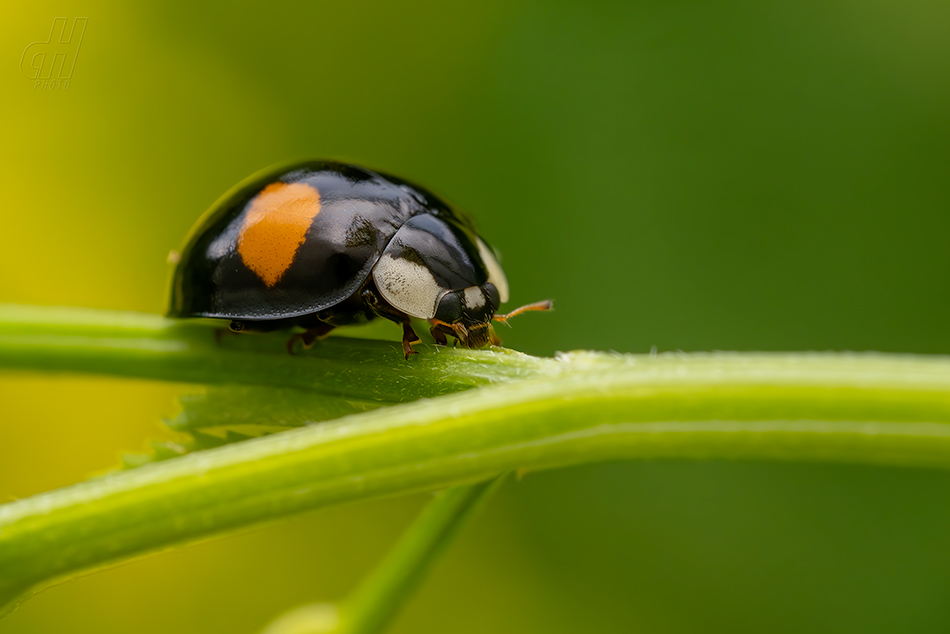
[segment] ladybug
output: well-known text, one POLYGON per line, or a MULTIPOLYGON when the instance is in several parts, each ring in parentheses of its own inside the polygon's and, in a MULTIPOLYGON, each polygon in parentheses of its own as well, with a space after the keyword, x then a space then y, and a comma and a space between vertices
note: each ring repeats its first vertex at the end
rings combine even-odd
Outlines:
POLYGON ((298 340, 307 349, 333 329, 382 317, 403 325, 402 347, 406 358, 415 352, 411 345, 421 340, 412 329, 411 318, 426 319, 436 343, 447 345, 447 335, 469 349, 502 343, 492 328, 492 320, 503 322, 523 311, 551 309, 549 300, 527 305, 505 314, 495 314, 510 295, 506 278, 494 252, 477 233, 471 218, 426 190, 401 179, 353 165, 328 161, 311 161, 265 170, 246 179, 220 198, 192 229, 177 263, 172 282, 169 316, 229 319, 232 332, 266 332, 297 327, 305 330, 289 338, 286 346, 291 353, 298 340))

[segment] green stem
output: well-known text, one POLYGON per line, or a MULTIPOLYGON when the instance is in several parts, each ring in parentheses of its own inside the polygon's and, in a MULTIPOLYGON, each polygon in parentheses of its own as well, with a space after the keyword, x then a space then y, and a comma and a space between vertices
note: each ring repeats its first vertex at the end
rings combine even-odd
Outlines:
POLYGON ((177 368, 182 356, 212 362, 220 354, 235 364, 180 371, 192 380, 275 383, 272 371, 295 377, 296 385, 395 400, 493 382, 498 384, 359 414, 185 456, 67 487, 0 506, 0 606, 13 604, 21 594, 129 558, 329 504, 480 482, 512 469, 537 469, 628 458, 665 458, 803 460, 950 467, 950 359, 866 354, 722 354, 641 356, 576 353, 549 360, 491 351, 427 351, 407 363, 387 344, 346 340, 324 343, 313 357, 214 347, 213 342, 194 349, 152 346, 155 342, 186 341, 193 335, 169 334, 166 324, 131 335, 99 314, 96 323, 66 326, 55 320, 20 325, 23 339, 9 333, 0 340, 0 366, 102 372, 183 380, 177 368), (56 350, 57 341, 83 339, 67 350, 56 350), (329 359, 329 349, 340 351, 348 360, 329 359), (453 363, 461 370, 459 376, 445 376, 453 363), (378 352, 384 349, 397 358, 389 361, 378 352))
POLYGON ((505 474, 494 479, 476 484, 455 487, 442 492, 431 501, 381 562, 348 597, 341 611, 336 605, 324 603, 306 605, 292 610, 276 618, 264 629, 263 634, 375 634, 383 632, 409 599, 437 559, 458 533, 461 528, 500 486, 505 479, 505 474))
POLYGON ((501 476, 492 480, 476 484, 456 487, 443 492, 429 504, 383 561, 360 585, 347 600, 342 615, 340 634, 377 634, 383 631, 421 582, 430 567, 453 539, 464 524, 500 485, 505 477, 501 476))
POLYGON ((280 332, 269 335, 215 337, 222 323, 184 322, 146 314, 67 308, 0 305, 0 368, 92 373, 183 382, 212 384, 231 383, 300 388, 324 394, 388 402, 404 402, 453 392, 490 383, 542 375, 556 370, 557 363, 504 349, 485 352, 462 349, 418 347, 421 351, 434 350, 424 361, 419 354, 404 361, 397 335, 392 342, 331 337, 304 354, 288 355, 284 345, 288 335, 280 332))

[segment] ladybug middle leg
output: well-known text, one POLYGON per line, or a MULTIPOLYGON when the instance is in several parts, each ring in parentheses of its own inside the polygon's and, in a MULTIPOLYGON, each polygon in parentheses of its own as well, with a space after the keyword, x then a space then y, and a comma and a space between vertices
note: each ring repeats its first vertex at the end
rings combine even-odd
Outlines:
POLYGON ((287 349, 290 354, 294 354, 294 346, 298 341, 302 342, 304 349, 309 350, 317 340, 325 337, 333 330, 335 326, 327 323, 321 323, 314 327, 310 328, 302 333, 296 333, 289 338, 286 345, 287 349))

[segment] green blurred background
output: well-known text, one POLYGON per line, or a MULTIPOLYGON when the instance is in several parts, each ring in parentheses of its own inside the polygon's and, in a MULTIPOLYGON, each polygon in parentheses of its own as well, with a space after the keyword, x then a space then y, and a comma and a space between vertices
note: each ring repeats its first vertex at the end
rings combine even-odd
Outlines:
MULTIPOLYGON (((950 227, 950 4, 940 0, 879 1, 588 3, 489 2, 478 5, 347 3, 280 5, 40 2, 8 6, 0 23, 0 110, 4 120, 0 176, 0 301, 163 311, 167 256, 206 207, 238 180, 269 164, 302 157, 337 157, 364 163, 425 183, 474 213, 485 235, 502 251, 515 303, 553 297, 557 312, 518 318, 505 344, 538 355, 579 348, 620 350, 873 350, 950 354, 948 238, 950 227), (37 90, 18 67, 25 46, 46 39, 55 16, 90 17, 69 90, 37 90)), ((509 485, 464 533, 393 628, 396 633, 565 632, 946 632, 950 622, 950 473, 847 466, 656 462, 609 464, 531 475, 509 485)), ((44 591, 0 623, 2 633, 254 633, 277 613, 305 602, 339 599, 378 559, 426 500, 421 496, 322 510, 263 529, 162 554, 44 591)), ((0 497, 13 499, 81 480, 162 433, 158 421, 175 413, 175 396, 191 387, 105 379, 4 374, 0 376, 0 497)))

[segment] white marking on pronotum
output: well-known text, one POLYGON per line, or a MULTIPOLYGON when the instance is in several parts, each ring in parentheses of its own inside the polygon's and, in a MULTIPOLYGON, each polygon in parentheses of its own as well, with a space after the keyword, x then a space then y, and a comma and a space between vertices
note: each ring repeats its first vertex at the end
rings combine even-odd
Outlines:
POLYGON ((464 300, 467 307, 473 309, 484 307, 486 301, 484 294, 480 288, 475 286, 464 289, 464 300))
POLYGON ((402 258, 395 258, 389 254, 384 254, 374 268, 373 276, 379 290, 384 299, 395 308, 413 317, 424 319, 432 319, 435 315, 438 301, 444 290, 440 287, 427 267, 402 258))
POLYGON ((507 280, 505 274, 493 252, 480 238, 476 238, 480 256, 486 267, 489 275, 488 281, 495 285, 498 292, 501 303, 507 302, 509 298, 509 289, 507 280))

